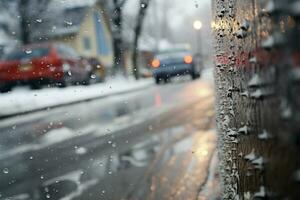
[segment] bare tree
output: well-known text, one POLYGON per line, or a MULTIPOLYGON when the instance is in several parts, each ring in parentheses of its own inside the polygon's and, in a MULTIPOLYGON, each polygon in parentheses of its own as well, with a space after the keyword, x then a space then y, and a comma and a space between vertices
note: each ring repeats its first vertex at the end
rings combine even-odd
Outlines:
POLYGON ((151 0, 140 0, 140 7, 139 12, 137 18, 137 22, 135 28, 135 34, 133 48, 133 53, 132 57, 133 63, 133 73, 136 79, 138 79, 140 78, 139 69, 137 61, 138 55, 138 45, 140 36, 142 31, 143 23, 146 13, 146 11, 151 0))
MULTIPOLYGON (((134 47, 132 59, 134 64, 133 71, 134 76, 138 79, 138 75, 139 73, 137 68, 138 46, 138 41, 141 35, 142 26, 148 5, 151 0, 140 0, 139 5, 139 9, 136 22, 130 21, 130 25, 128 25, 128 20, 127 22, 123 19, 125 3, 128 1, 126 0, 106 0, 105 2, 108 12, 111 17, 111 27, 113 40, 114 54, 114 67, 113 74, 122 74, 126 75, 124 56, 125 47, 124 46, 125 41, 129 42, 131 47, 134 47), (127 34, 128 38, 124 38, 124 30, 127 34), (133 40, 131 39, 131 35, 133 36, 133 40), (124 25, 125 22, 125 27, 124 25)), ((136 16, 130 16, 133 21, 136 16)))
POLYGON ((51 1, 52 0, 19 0, 18 5, 19 3, 18 7, 20 18, 20 30, 21 40, 24 44, 28 44, 30 41, 30 35, 32 31, 31 28, 33 22, 40 17, 41 14, 46 11, 48 6, 51 1))
POLYGON ((172 4, 172 0, 165 0, 161 2, 161 17, 160 21, 161 21, 159 25, 160 25, 160 36, 164 39, 170 39, 171 34, 170 25, 169 26, 170 20, 170 10, 171 12, 174 7, 174 4, 172 4))
POLYGON ((114 74, 121 73, 125 74, 124 59, 124 54, 122 32, 122 10, 126 0, 113 0, 112 17, 112 34, 113 38, 114 56, 114 68, 113 72, 114 74))

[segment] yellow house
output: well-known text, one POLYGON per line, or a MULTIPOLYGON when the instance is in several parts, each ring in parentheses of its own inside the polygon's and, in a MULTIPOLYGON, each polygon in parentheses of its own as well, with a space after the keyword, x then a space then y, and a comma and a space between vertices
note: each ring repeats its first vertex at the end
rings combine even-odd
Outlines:
POLYGON ((37 42, 35 41, 62 42, 71 46, 81 55, 87 58, 96 58, 107 68, 111 68, 113 61, 113 55, 112 38, 108 19, 101 3, 95 3, 91 5, 83 5, 61 8, 57 15, 52 12, 46 13, 40 21, 34 24, 34 31, 32 34, 32 41, 37 42))

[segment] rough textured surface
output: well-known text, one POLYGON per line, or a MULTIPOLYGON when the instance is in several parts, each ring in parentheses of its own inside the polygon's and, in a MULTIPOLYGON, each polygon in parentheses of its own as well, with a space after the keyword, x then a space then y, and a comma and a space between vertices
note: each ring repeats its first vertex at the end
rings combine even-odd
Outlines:
POLYGON ((300 42, 297 36, 299 32, 299 17, 300 12, 299 1, 293 0, 286 1, 248 0, 213 0, 214 19, 213 26, 215 37, 215 71, 217 98, 217 121, 219 136, 220 157, 224 199, 300 199, 298 174, 300 168, 299 150, 299 86, 300 42))

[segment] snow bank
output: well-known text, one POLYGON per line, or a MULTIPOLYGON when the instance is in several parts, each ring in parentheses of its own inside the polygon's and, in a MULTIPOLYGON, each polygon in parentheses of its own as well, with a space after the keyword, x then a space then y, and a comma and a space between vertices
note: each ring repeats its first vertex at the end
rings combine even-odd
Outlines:
POLYGON ((142 89, 147 87, 153 84, 153 80, 145 80, 137 81, 130 79, 125 79, 120 78, 116 79, 111 79, 106 83, 98 84, 87 86, 74 86, 66 88, 45 88, 41 90, 30 90, 26 88, 18 88, 9 93, 5 94, 0 94, 0 117, 28 112, 35 110, 44 109, 88 100, 104 97, 110 95, 142 89))
POLYGON ((201 76, 204 80, 208 80, 213 81, 214 79, 214 70, 211 66, 210 68, 203 69, 202 74, 201 72, 201 76))

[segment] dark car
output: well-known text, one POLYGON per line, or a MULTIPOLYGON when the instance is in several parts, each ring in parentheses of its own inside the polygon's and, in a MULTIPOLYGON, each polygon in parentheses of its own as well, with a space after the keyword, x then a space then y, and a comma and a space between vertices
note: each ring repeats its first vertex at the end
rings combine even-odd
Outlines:
POLYGON ((157 84, 162 80, 166 82, 172 77, 184 75, 189 75, 193 78, 191 79, 197 79, 195 78, 199 77, 199 73, 196 68, 196 66, 194 62, 193 57, 191 52, 185 49, 173 49, 175 50, 171 50, 162 52, 156 54, 152 62, 153 72, 153 76, 157 84))
POLYGON ((44 84, 54 84, 63 87, 73 84, 88 84, 89 82, 91 68, 87 60, 81 59, 74 49, 64 44, 35 44, 37 45, 24 46, 13 51, 4 57, 4 60, 0 62, 0 88, 1 92, 9 91, 13 87, 17 85, 29 85, 35 89, 40 87, 44 84))

